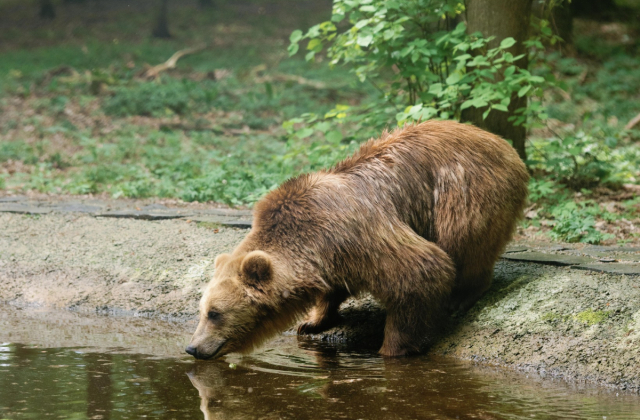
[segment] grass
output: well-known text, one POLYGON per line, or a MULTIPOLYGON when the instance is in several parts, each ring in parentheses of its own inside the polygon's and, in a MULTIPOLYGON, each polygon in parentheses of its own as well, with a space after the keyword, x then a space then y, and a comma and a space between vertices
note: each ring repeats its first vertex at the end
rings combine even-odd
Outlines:
MULTIPOLYGON (((106 193, 114 197, 175 197, 190 201, 215 201, 235 205, 251 203, 287 178, 309 167, 310 163, 304 152, 305 143, 288 144, 282 123, 306 112, 327 112, 338 102, 357 103, 370 95, 370 90, 350 78, 345 70, 329 70, 326 66, 287 58, 283 40, 300 22, 295 20, 290 29, 273 27, 226 24, 254 42, 215 45, 198 54, 180 60, 178 68, 151 82, 138 77, 146 65, 162 62, 185 45, 178 45, 180 39, 193 43, 189 31, 170 41, 139 40, 107 42, 98 35, 79 46, 70 41, 41 48, 4 52, 0 61, 0 87, 3 110, 0 150, 0 162, 7 170, 4 188, 15 191, 35 190, 50 193, 93 194, 106 193)), ((125 40, 136 20, 123 16, 119 21, 125 40)), ((288 22, 286 13, 280 20, 288 22)))
MULTIPOLYGON (((366 104, 377 91, 358 82, 345 68, 330 69, 322 60, 312 63, 286 56, 289 33, 322 20, 318 16, 329 14, 330 2, 272 0, 268 3, 255 1, 221 3, 215 11, 202 11, 188 1, 173 7, 170 24, 172 40, 150 39, 155 1, 139 1, 133 14, 117 0, 97 12, 80 4, 59 4, 59 20, 43 23, 33 16, 38 3, 8 0, 0 4, 0 23, 6 29, 0 36, 0 189, 12 193, 38 191, 47 193, 104 194, 114 197, 173 197, 188 201, 215 201, 237 206, 249 205, 290 176, 330 165, 352 151, 364 139, 361 132, 346 124, 330 125, 321 136, 294 129, 296 118, 306 113, 324 114, 337 106, 366 104), (205 51, 181 58, 176 69, 164 73, 155 81, 139 77, 146 67, 166 61, 175 51, 203 42, 209 45, 205 51)), ((528 235, 543 234, 558 240, 597 243, 640 241, 640 229, 627 227, 640 219, 640 201, 621 186, 640 183, 639 131, 625 132, 623 126, 640 111, 640 44, 631 27, 619 26, 616 33, 599 34, 602 24, 579 21, 576 27, 576 58, 567 58, 551 52, 546 59, 561 88, 546 93, 549 120, 530 134, 531 202, 523 229, 528 235)))

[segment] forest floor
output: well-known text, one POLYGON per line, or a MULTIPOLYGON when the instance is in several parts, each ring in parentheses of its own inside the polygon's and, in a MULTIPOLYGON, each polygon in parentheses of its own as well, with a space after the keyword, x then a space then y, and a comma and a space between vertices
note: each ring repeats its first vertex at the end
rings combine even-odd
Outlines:
MULTIPOLYGON (((0 301, 19 306, 70 309, 76 311, 128 316, 144 316, 179 321, 188 330, 194 330, 198 301, 202 290, 213 274, 213 260, 217 254, 230 251, 245 237, 250 220, 249 212, 229 210, 197 204, 143 200, 101 200, 93 199, 5 197, 0 203, 0 281, 0 301), (234 222, 246 229, 234 228, 234 222)), ((640 247, 627 245, 610 247, 542 242, 520 235, 498 262, 492 288, 468 313, 453 315, 443 337, 432 347, 432 352, 480 362, 561 377, 571 381, 584 381, 637 392, 640 388, 640 360, 637 356, 637 347, 640 343, 640 286, 637 281, 640 270, 640 247)), ((360 347, 373 348, 380 345, 384 322, 384 311, 369 296, 348 300, 342 307, 343 324, 314 338, 319 340, 356 344, 360 347)))

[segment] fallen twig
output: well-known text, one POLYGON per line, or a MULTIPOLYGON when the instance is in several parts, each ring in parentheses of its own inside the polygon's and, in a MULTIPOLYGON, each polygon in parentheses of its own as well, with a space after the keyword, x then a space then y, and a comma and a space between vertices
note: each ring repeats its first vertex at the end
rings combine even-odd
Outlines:
POLYGON ((180 50, 175 53, 165 62, 155 66, 151 67, 143 72, 141 75, 141 77, 149 79, 154 79, 158 77, 160 73, 169 69, 175 68, 178 60, 186 55, 193 54, 202 50, 206 49, 206 44, 200 44, 200 45, 186 49, 180 50))
POLYGON ((638 114, 631 120, 629 122, 624 128, 626 130, 630 130, 636 125, 639 123, 640 123, 640 114, 638 114))

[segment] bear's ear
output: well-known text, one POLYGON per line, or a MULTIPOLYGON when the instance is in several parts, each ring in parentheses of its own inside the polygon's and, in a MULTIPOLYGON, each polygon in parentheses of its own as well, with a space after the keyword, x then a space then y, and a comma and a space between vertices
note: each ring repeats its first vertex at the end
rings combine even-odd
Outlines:
POLYGON ((249 286, 256 288, 261 289, 261 286, 267 283, 272 279, 273 273, 273 269, 271 259, 268 254, 262 251, 252 251, 245 256, 241 263, 240 269, 242 281, 246 283, 249 286))
POLYGON ((229 254, 225 253, 217 256, 214 261, 214 268, 218 269, 221 265, 225 263, 230 260, 231 255, 229 254))

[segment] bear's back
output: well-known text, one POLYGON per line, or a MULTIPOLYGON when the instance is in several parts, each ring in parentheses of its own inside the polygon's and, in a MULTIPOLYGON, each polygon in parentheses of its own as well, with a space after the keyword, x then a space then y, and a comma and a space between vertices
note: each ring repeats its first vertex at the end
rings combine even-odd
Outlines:
POLYGON ((429 121, 382 134, 379 139, 368 141, 353 155, 327 170, 292 178, 264 197, 255 207, 256 233, 263 237, 261 241, 276 242, 278 247, 310 247, 335 250, 336 245, 355 246, 359 239, 365 244, 378 237, 381 229, 393 229, 396 222, 405 224, 422 237, 439 245, 455 259, 466 252, 465 243, 477 243, 485 237, 496 236, 491 228, 513 231, 511 220, 517 219, 526 199, 528 174, 524 165, 513 148, 501 138, 472 126, 449 121, 429 121))

